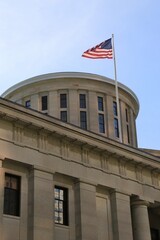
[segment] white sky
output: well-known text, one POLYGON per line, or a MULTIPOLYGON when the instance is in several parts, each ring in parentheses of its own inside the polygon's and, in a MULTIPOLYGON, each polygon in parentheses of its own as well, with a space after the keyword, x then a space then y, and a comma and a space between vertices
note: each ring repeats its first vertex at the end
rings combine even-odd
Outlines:
POLYGON ((21 81, 34 76, 53 72, 66 71, 88 72, 102 75, 107 77, 114 78, 113 60, 94 60, 81 57, 82 53, 89 48, 111 37, 112 33, 115 35, 115 45, 118 81, 124 84, 135 92, 140 102, 140 111, 137 120, 137 131, 139 147, 155 149, 160 149, 160 128, 159 124, 160 120, 160 60, 160 1, 158 0, 98 0, 34 0, 0 0, 0 94, 13 85, 21 81))

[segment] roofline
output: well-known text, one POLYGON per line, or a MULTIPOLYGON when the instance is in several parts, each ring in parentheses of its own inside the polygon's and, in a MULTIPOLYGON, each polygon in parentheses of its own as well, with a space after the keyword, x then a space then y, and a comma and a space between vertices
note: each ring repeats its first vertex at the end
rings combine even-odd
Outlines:
MULTIPOLYGON (((3 93, 2 93, 1 97, 4 98, 11 93, 19 88, 26 86, 26 85, 35 83, 40 81, 52 79, 56 78, 80 78, 85 79, 85 78, 93 80, 97 80, 103 82, 108 83, 112 85, 115 85, 114 80, 110 78, 103 76, 91 73, 77 72, 57 72, 55 73, 51 73, 40 75, 30 78, 27 79, 16 84, 9 88, 3 93)), ((131 89, 119 82, 118 83, 118 87, 123 90, 127 92, 134 98, 137 103, 138 107, 138 111, 139 109, 139 101, 137 97, 133 91, 131 89)))

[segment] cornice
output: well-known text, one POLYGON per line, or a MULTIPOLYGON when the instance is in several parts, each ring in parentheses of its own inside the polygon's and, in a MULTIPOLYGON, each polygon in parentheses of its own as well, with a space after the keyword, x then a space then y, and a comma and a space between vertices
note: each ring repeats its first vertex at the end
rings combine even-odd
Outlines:
POLYGON ((102 155, 113 156, 117 159, 122 159, 126 162, 134 163, 139 167, 143 168, 147 168, 158 171, 160 170, 160 164, 159 158, 153 155, 148 153, 121 143, 103 136, 99 135, 95 133, 83 130, 76 126, 66 123, 60 121, 60 120, 31 109, 28 109, 20 105, 1 98, 0 101, 0 117, 5 120, 21 126, 24 128, 33 129, 47 135, 55 135, 63 140, 67 141, 71 144, 75 144, 79 145, 84 148, 88 149, 88 151, 96 151, 102 154, 102 155))

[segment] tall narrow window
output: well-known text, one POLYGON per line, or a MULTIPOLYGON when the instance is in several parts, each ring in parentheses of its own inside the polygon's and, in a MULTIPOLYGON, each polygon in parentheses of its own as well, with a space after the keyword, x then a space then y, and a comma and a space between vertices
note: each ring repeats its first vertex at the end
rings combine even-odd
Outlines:
POLYGON ((83 129, 87 129, 87 120, 86 111, 80 111, 80 127, 83 129))
POLYGON ((126 124, 127 134, 127 138, 129 144, 130 142, 130 135, 129 122, 128 110, 126 107, 125 111, 126 117, 126 124))
POLYGON ((99 114, 99 132, 101 133, 105 133, 104 119, 104 114, 99 114))
POLYGON ((113 102, 113 107, 114 121, 114 127, 115 137, 118 138, 119 138, 119 127, 118 116, 117 107, 117 103, 115 102, 113 102))
POLYGON ((98 97, 98 109, 99 111, 103 111, 104 110, 103 103, 103 97, 98 97))
POLYGON ((126 121, 128 124, 128 109, 126 107, 125 111, 126 115, 126 121))
POLYGON ((48 96, 42 96, 41 99, 41 103, 42 111, 44 111, 48 109, 48 96))
POLYGON ((118 116, 117 109, 117 103, 115 102, 113 102, 113 110, 114 116, 118 116))
POLYGON ((55 186, 54 191, 54 208, 55 222, 56 224, 67 225, 68 225, 68 190, 66 188, 58 187, 60 186, 55 186))
POLYGON ((114 118, 114 127, 115 133, 115 137, 119 138, 119 133, 118 120, 117 118, 114 118))
POLYGON ((32 101, 29 100, 25 101, 25 106, 26 108, 30 108, 31 106, 31 102, 32 101))
POLYGON ((60 114, 61 114, 60 118, 63 122, 67 122, 67 111, 61 111, 60 114))
POLYGON ((86 95, 84 94, 80 94, 79 96, 80 102, 79 100, 80 104, 80 108, 86 108, 86 95))
POLYGON ((130 143, 130 136, 129 125, 127 123, 127 135, 128 143, 130 143))
POLYGON ((60 108, 67 108, 67 95, 65 94, 60 94, 60 108))
POLYGON ((21 215, 20 214, 20 177, 9 174, 5 174, 5 180, 4 197, 4 214, 12 215, 17 216, 21 215))
POLYGON ((99 131, 101 133, 105 133, 105 127, 104 112, 104 108, 103 97, 98 96, 97 101, 98 99, 98 117, 99 131))

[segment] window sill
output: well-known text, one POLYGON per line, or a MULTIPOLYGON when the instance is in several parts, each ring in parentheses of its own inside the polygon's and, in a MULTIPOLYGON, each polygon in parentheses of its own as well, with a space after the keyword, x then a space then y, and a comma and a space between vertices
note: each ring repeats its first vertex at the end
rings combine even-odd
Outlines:
POLYGON ((64 225, 55 223, 55 227, 60 228, 69 229, 69 226, 68 225, 64 225))
POLYGON ((3 217, 13 219, 19 220, 20 218, 20 216, 16 216, 7 214, 3 214, 3 217))

